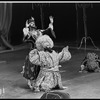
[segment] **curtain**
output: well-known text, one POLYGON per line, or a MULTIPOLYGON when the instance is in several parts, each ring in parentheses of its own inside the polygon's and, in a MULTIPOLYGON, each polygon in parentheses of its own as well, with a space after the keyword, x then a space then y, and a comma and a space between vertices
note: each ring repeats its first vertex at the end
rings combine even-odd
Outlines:
POLYGON ((1 46, 7 47, 8 48, 12 48, 12 47, 8 42, 8 37, 9 33, 12 20, 12 3, 0 3, 0 42, 1 46))

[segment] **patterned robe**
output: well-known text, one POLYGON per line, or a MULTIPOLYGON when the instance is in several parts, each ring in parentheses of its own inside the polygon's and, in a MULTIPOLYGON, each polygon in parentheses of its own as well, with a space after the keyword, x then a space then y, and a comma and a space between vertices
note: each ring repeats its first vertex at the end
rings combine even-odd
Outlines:
POLYGON ((29 56, 27 54, 25 61, 23 71, 23 77, 29 80, 36 80, 37 77, 40 70, 40 66, 33 64, 29 61, 29 56))
POLYGON ((29 54, 29 56, 30 62, 36 65, 37 65, 41 66, 39 74, 36 80, 35 86, 32 86, 36 89, 38 88, 40 90, 49 90, 56 87, 57 85, 59 88, 63 88, 62 84, 61 77, 59 70, 59 66, 60 67, 62 66, 58 64, 61 62, 63 62, 69 60, 71 57, 71 55, 66 46, 60 53, 58 53, 53 50, 52 53, 51 53, 47 51, 39 51, 36 49, 32 50, 29 54))

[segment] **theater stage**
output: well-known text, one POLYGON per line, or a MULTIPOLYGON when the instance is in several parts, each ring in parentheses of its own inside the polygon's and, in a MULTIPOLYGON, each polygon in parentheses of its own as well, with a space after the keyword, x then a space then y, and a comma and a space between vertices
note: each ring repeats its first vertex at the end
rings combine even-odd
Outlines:
MULTIPOLYGON (((28 54, 29 50, 28 48, 23 48, 21 49, 20 49, 12 51, 0 53, 0 95, 1 93, 0 98, 23 98, 27 99, 34 98, 32 99, 39 98, 43 95, 44 92, 40 92, 36 93, 29 89, 25 80, 22 76, 20 72, 22 71, 22 67, 25 59, 25 56, 28 54)), ((64 93, 69 93, 71 99, 72 98, 100 98, 100 73, 79 73, 78 70, 79 72, 81 62, 85 56, 85 53, 90 51, 86 50, 88 51, 85 52, 84 50, 78 50, 74 48, 70 48, 69 51, 71 52, 72 56, 71 60, 67 62, 61 64, 64 66, 59 69, 66 71, 61 73, 62 77, 62 79, 63 85, 68 87, 67 89, 63 90, 56 90, 54 91, 66 92, 64 93)), ((100 57, 100 51, 91 51, 92 52, 96 52, 100 57)), ((54 48, 59 51, 61 50, 61 48, 57 47, 54 48)))

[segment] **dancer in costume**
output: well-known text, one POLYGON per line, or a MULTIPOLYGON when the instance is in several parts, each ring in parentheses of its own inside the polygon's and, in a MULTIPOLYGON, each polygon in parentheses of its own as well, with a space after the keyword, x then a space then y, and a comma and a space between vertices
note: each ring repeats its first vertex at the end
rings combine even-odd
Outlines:
POLYGON ((61 65, 59 65, 59 63, 67 61, 71 59, 71 54, 68 49, 69 49, 68 46, 64 47, 60 53, 59 51, 59 53, 52 49, 54 45, 54 44, 51 38, 47 35, 44 35, 40 37, 36 40, 36 48, 38 49, 34 49, 30 51, 29 55, 29 59, 32 64, 39 65, 40 67, 40 71, 37 78, 35 82, 35 84, 31 82, 31 85, 35 91, 39 91, 41 90, 48 91, 53 89, 54 88, 58 87, 59 89, 63 89, 62 81, 61 79, 61 75, 59 69, 59 67, 61 67, 61 65))
POLYGON ((87 53, 87 55, 84 59, 81 64, 81 70, 78 72, 100 72, 100 61, 99 56, 95 53, 89 53, 91 52, 87 53))
POLYGON ((23 40, 24 42, 28 42, 32 44, 31 48, 33 49, 34 48, 34 44, 37 38, 45 34, 49 34, 47 35, 52 34, 54 38, 56 38, 55 33, 53 30, 53 17, 51 16, 49 17, 50 21, 48 28, 44 30, 38 29, 37 28, 35 24, 35 21, 33 17, 30 17, 32 18, 26 21, 26 26, 27 27, 23 28, 24 37, 23 40))

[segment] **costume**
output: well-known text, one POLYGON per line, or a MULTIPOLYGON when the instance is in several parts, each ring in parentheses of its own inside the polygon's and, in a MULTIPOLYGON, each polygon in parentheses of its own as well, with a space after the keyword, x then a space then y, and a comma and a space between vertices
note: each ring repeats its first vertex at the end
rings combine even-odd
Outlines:
MULTIPOLYGON (((24 78, 27 79, 29 87, 31 88, 30 81, 36 80, 37 77, 40 70, 40 66, 32 64, 29 60, 29 56, 27 55, 25 59, 25 61, 23 67, 23 71, 21 72, 24 78)), ((36 32, 37 28, 38 27, 36 27, 34 18, 32 16, 32 18, 26 21, 26 27, 24 28, 23 29, 24 36, 23 41, 29 43, 31 43, 31 49, 30 50, 34 49, 35 47, 35 42, 36 40, 34 36, 33 35, 33 34, 37 35, 37 30, 36 32)))
POLYGON ((87 55, 84 59, 81 64, 81 70, 78 72, 100 72, 100 61, 99 56, 95 53, 89 53, 91 52, 87 53, 87 55))
POLYGON ((59 63, 67 61, 71 59, 71 55, 69 51, 68 50, 68 46, 62 49, 62 51, 58 53, 56 51, 52 50, 53 45, 54 46, 53 42, 50 38, 49 36, 45 35, 43 35, 43 36, 37 39, 36 44, 36 48, 38 49, 34 49, 30 51, 29 55, 29 59, 31 63, 37 65, 41 66, 40 69, 40 71, 36 80, 36 83, 32 85, 35 90, 38 91, 42 90, 47 91, 48 91, 52 89, 57 87, 59 88, 63 88, 63 87, 61 79, 60 70, 59 72, 59 67, 61 67, 61 65, 59 65, 59 63))

